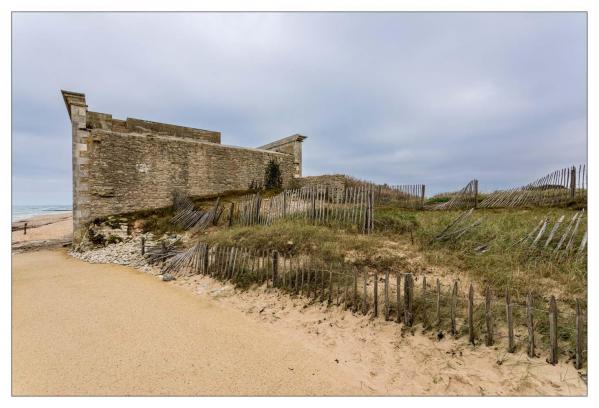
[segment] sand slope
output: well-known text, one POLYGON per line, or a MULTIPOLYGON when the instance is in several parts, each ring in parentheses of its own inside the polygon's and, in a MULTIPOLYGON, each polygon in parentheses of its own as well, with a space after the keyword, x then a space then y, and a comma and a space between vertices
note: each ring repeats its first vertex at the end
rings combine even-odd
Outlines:
POLYGON ((366 394, 369 390, 361 389, 359 379, 353 377, 328 356, 307 348, 291 336, 276 332, 234 310, 220 307, 213 301, 193 295, 187 290, 167 285, 153 277, 122 266, 89 264, 70 258, 64 250, 32 252, 13 256, 12 390, 15 395, 295 395, 366 394))

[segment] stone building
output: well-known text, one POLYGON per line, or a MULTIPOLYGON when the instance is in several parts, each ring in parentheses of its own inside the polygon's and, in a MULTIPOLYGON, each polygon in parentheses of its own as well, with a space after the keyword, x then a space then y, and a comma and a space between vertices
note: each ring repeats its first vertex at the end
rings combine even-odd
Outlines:
POLYGON ((172 193, 176 188, 191 196, 210 196, 228 192, 246 190, 253 183, 262 182, 268 162, 274 160, 279 163, 284 187, 289 186, 293 179, 301 177, 302 142, 306 137, 298 134, 281 139, 257 148, 247 148, 221 144, 221 132, 191 128, 131 118, 123 120, 113 118, 111 114, 88 111, 84 93, 61 91, 72 125, 73 205, 73 243, 80 242, 89 222, 98 217, 166 207, 172 204, 172 193))

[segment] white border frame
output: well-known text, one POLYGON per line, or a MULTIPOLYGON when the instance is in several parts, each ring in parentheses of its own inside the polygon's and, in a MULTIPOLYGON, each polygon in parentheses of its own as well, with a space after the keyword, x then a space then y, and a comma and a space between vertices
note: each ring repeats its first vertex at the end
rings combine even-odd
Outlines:
POLYGON ((597 312, 597 306, 593 300, 597 278, 593 272, 597 265, 595 234, 597 225, 594 215, 597 194, 595 188, 593 174, 598 142, 591 136, 597 134, 596 120, 598 113, 597 83, 599 44, 597 37, 599 20, 599 1, 587 0, 502 0, 469 1, 461 0, 422 0, 418 1, 398 0, 345 1, 335 0, 307 0, 303 1, 281 0, 255 0, 251 2, 240 0, 225 0, 220 2, 172 0, 166 1, 151 0, 141 1, 124 0, 56 1, 27 1, 5 0, 0 3, 0 35, 2 47, 2 63, 0 112, 1 116, 0 124, 1 134, 0 162, 3 196, 0 209, 3 215, 1 241, 3 272, 1 290, 2 305, 0 309, 3 330, 0 339, 2 362, 0 377, 2 398, 16 407, 36 403, 52 406, 68 407, 81 405, 100 406, 107 403, 119 405, 138 404, 151 407, 166 403, 196 407, 207 403, 216 405, 238 403, 250 406, 268 407, 283 404, 293 407, 308 403, 322 405, 340 404, 358 406, 373 402, 384 405, 395 406, 402 403, 430 405, 453 403, 463 406, 543 403, 547 407, 560 406, 566 403, 589 405, 595 396, 598 382, 592 368, 596 368, 594 355, 599 352, 589 346, 596 343, 597 333, 592 323, 588 324, 589 360, 589 397, 566 401, 561 398, 545 398, 542 402, 519 398, 502 399, 485 397, 481 398, 448 398, 422 397, 417 401, 397 400, 390 398, 378 398, 375 402, 352 398, 318 399, 303 400, 299 398, 288 398, 283 401, 276 398, 203 398, 199 400, 192 398, 178 398, 165 401, 160 398, 113 398, 108 401, 96 398, 10 398, 11 376, 10 320, 11 316, 10 300, 11 292, 9 216, 11 212, 10 176, 11 172, 11 36, 11 11, 587 11, 588 32, 588 154, 591 171, 589 199, 589 237, 589 321, 593 322, 597 312))

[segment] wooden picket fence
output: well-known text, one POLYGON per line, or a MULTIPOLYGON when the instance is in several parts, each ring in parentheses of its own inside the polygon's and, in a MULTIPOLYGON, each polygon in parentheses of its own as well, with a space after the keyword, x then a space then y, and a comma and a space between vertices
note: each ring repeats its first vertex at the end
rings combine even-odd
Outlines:
POLYGON ((259 193, 243 196, 238 203, 231 203, 229 210, 229 225, 270 225, 274 222, 281 219, 297 219, 320 225, 354 225, 362 232, 367 234, 372 232, 374 227, 374 190, 367 186, 340 188, 333 188, 326 186, 313 186, 296 189, 288 189, 270 198, 263 198, 259 193))
POLYGON ((579 300, 575 300, 575 311, 558 310, 556 298, 551 295, 548 300, 528 294, 525 300, 515 300, 508 289, 501 298, 495 297, 490 288, 486 288, 481 297, 475 294, 474 285, 470 284, 466 296, 460 294, 458 281, 443 283, 437 278, 432 286, 430 277, 398 272, 392 276, 388 270, 384 272, 361 270, 352 265, 341 262, 335 263, 314 262, 309 256, 291 256, 272 251, 223 246, 210 247, 204 243, 198 242, 191 250, 183 251, 165 263, 163 272, 178 275, 202 274, 240 285, 265 284, 311 300, 349 309, 356 313, 370 314, 374 317, 382 316, 387 320, 394 320, 409 328, 420 322, 424 328, 438 330, 440 337, 445 330, 454 336, 467 335, 470 344, 480 344, 483 337, 485 346, 495 346, 500 339, 505 339, 506 352, 514 353, 520 345, 530 357, 537 357, 540 351, 548 350, 547 362, 557 364, 560 352, 568 347, 563 343, 565 327, 559 325, 560 319, 575 320, 575 348, 572 352, 575 368, 582 368, 586 355, 586 315, 579 300), (536 306, 546 302, 546 309, 536 306))
POLYGON ((375 190, 375 202, 382 205, 389 204, 402 208, 417 209, 421 209, 424 207, 425 193, 425 184, 419 184, 417 185, 379 185, 375 190))
POLYGON ((518 207, 525 206, 551 206, 563 204, 580 199, 583 200, 587 198, 588 178, 586 164, 577 166, 557 170, 524 186, 494 192, 488 195, 478 206, 484 208, 518 207))

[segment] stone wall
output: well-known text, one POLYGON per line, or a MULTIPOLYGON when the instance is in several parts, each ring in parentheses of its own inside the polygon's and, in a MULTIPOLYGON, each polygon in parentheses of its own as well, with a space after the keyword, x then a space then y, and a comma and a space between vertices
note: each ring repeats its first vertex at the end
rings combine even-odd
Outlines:
POLYGON ((87 224, 94 219, 111 215, 166 207, 172 204, 172 193, 176 188, 191 196, 211 196, 233 191, 246 191, 253 182, 263 183, 267 163, 273 159, 280 164, 284 187, 290 187, 294 178, 301 173, 301 143, 306 137, 299 135, 294 135, 256 149, 222 145, 220 132, 172 125, 131 118, 124 120, 115 119, 109 114, 88 111, 84 94, 66 91, 62 91, 65 104, 72 124, 73 190, 73 241, 76 245, 82 240, 87 224))
POLYGON ((230 191, 246 190, 253 181, 263 182, 266 167, 269 161, 273 159, 280 163, 284 186, 290 185, 293 172, 293 156, 284 154, 261 150, 226 146, 174 137, 156 136, 150 134, 118 133, 96 129, 91 131, 89 179, 90 211, 95 217, 131 212, 139 210, 166 207, 172 203, 172 193, 176 188, 191 196, 208 196, 230 191))

